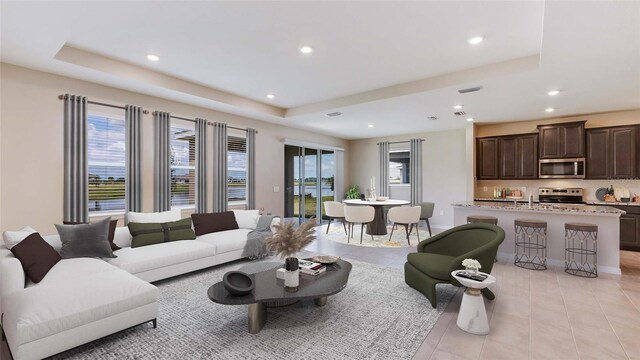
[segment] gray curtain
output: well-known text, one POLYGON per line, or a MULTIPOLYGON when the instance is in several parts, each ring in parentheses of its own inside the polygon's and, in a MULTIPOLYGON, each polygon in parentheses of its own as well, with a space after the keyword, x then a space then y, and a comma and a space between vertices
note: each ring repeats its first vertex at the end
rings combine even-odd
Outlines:
POLYGON ((195 170, 196 182, 196 190, 195 213, 207 213, 207 132, 207 122, 205 119, 197 118, 195 120, 195 143, 196 161, 195 165, 196 171, 195 170))
POLYGON ((214 157, 213 162, 214 167, 213 212, 219 212, 226 211, 227 207, 227 157, 228 143, 227 124, 223 123, 214 123, 213 127, 214 133, 214 149, 213 153, 214 157))
POLYGON ((126 139, 125 143, 126 155, 126 167, 125 190, 126 205, 125 212, 131 211, 138 212, 142 212, 141 189, 141 132, 142 108, 130 105, 126 105, 125 110, 125 133, 126 139))
POLYGON ((171 196, 170 192, 171 180, 171 155, 170 132, 170 114, 166 112, 155 111, 154 114, 154 154, 154 212, 169 211, 171 207, 171 196))
POLYGON ((88 222, 88 191, 87 126, 88 121, 87 116, 87 97, 65 94, 64 99, 64 188, 63 222, 84 223, 88 222))
POLYGON ((257 130, 249 128, 247 131, 247 209, 255 209, 256 205, 255 200, 255 193, 256 189, 255 182, 255 158, 256 136, 257 130))
POLYGON ((390 145, 389 142, 381 142, 378 144, 379 148, 379 166, 380 170, 379 175, 379 179, 380 187, 377 191, 379 196, 389 196, 389 149, 390 145))
POLYGON ((410 139, 410 180, 411 202, 413 206, 417 205, 423 201, 422 194, 422 188, 423 184, 422 177, 422 139, 410 139))

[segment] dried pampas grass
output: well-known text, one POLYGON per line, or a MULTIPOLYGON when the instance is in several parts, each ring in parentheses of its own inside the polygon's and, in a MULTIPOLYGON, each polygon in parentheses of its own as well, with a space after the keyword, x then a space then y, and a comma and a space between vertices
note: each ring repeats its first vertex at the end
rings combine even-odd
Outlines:
POLYGON ((267 249, 284 259, 285 258, 293 256, 316 239, 315 232, 316 220, 313 218, 303 223, 296 229, 294 227, 294 222, 289 222, 287 223, 283 221, 279 224, 273 225, 276 230, 273 236, 267 239, 266 242, 267 249))

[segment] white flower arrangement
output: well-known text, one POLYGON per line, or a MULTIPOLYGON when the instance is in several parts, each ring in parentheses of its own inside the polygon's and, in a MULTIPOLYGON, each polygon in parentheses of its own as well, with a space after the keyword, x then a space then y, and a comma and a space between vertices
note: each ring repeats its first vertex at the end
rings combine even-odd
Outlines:
POLYGON ((462 265, 467 269, 479 270, 481 267, 481 266, 480 262, 474 259, 465 259, 462 261, 462 265))

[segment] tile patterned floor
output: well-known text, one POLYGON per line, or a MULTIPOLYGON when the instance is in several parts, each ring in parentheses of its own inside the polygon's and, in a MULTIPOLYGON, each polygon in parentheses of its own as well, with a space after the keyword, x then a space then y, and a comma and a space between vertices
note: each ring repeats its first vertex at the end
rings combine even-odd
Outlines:
MULTIPOLYGON (((418 360, 453 359, 640 359, 640 253, 630 252, 621 252, 622 277, 603 273, 597 279, 586 279, 566 274, 563 268, 554 267, 544 271, 532 271, 519 268, 510 263, 498 262, 491 273, 499 280, 492 289, 496 294, 495 301, 485 301, 492 331, 486 336, 471 335, 457 328, 456 321, 462 295, 459 291, 422 344, 414 358, 418 360)), ((415 247, 396 249, 362 247, 336 243, 322 238, 319 231, 320 238, 306 249, 310 251, 331 254, 402 269, 408 253, 415 251, 415 247)))

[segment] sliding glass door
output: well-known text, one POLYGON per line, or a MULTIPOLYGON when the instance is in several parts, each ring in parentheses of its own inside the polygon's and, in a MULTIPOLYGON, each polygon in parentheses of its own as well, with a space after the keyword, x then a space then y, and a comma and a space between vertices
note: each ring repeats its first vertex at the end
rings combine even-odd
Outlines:
POLYGON ((319 222, 325 220, 324 207, 322 203, 334 199, 335 157, 333 151, 293 145, 285 145, 285 217, 300 223, 306 219, 317 218, 319 222))

